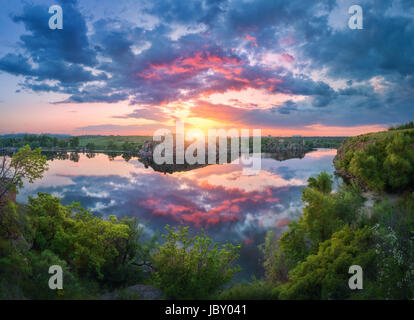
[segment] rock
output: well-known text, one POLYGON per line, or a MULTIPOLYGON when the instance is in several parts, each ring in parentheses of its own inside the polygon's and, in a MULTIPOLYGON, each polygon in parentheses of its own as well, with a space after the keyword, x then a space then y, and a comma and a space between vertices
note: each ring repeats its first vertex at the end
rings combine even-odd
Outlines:
POLYGON ((161 290, 151 285, 134 285, 121 290, 115 291, 116 292, 107 293, 101 296, 101 300, 160 300, 164 299, 164 295, 161 290))

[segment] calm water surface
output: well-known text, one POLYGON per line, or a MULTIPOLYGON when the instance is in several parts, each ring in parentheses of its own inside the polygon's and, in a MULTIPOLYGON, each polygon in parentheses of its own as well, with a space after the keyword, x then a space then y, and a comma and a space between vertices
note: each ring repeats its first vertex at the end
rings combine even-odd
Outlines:
POLYGON ((166 224, 175 226, 181 224, 188 225, 193 232, 203 228, 209 237, 217 241, 229 241, 243 244, 239 263, 242 269, 238 279, 248 279, 253 275, 260 277, 262 273, 259 246, 263 241, 266 231, 272 229, 279 235, 286 230, 289 221, 297 219, 303 206, 301 199, 301 191, 306 185, 306 180, 324 170, 332 174, 334 170, 332 161, 337 150, 320 149, 306 154, 305 158, 280 161, 270 158, 262 158, 262 169, 257 176, 242 176, 242 166, 234 164, 211 165, 189 171, 170 174, 163 174, 145 166, 135 158, 127 162, 120 156, 110 160, 107 155, 97 154, 91 159, 82 154, 74 160, 57 160, 49 161, 49 169, 42 179, 33 184, 27 184, 17 197, 19 201, 26 202, 28 196, 34 196, 38 192, 47 192, 62 199, 62 204, 69 204, 73 201, 78 202, 98 215, 136 216, 145 225, 146 235, 163 232, 166 224))

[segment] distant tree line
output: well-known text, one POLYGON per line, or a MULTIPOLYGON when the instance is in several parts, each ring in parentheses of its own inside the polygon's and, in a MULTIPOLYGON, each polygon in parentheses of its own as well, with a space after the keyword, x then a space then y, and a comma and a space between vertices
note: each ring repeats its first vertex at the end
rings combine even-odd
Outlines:
POLYGON ((44 148, 79 148, 79 138, 77 137, 60 138, 47 135, 22 135, 24 136, 6 137, 0 137, 0 147, 15 147, 20 148, 27 145, 33 149, 41 147, 44 148))
POLYGON ((129 142, 127 137, 122 143, 117 144, 112 138, 104 146, 91 142, 84 143, 92 138, 87 137, 82 145, 82 137, 75 136, 71 137, 59 137, 48 135, 27 135, 11 136, 0 136, 0 148, 7 148, 9 147, 20 148, 27 145, 31 147, 32 150, 40 147, 44 149, 55 149, 64 150, 68 149, 73 150, 80 150, 80 149, 88 151, 102 150, 117 151, 126 151, 131 152, 139 150, 140 144, 129 142))

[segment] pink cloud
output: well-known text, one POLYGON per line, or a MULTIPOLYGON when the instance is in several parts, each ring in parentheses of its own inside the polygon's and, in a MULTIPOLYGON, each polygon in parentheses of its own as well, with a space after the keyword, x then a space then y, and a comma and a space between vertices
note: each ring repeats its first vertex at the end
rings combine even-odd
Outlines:
POLYGON ((288 45, 296 43, 295 42, 295 40, 294 39, 289 37, 284 37, 286 38, 282 38, 280 41, 281 44, 288 44, 288 45))
POLYGON ((282 53, 281 56, 282 59, 286 62, 290 63, 294 62, 295 58, 294 60, 294 57, 286 53, 282 53))
POLYGON ((232 75, 240 75, 243 70, 241 66, 243 62, 237 58, 231 57, 221 56, 215 53, 212 53, 208 51, 199 51, 188 57, 180 57, 169 63, 150 64, 146 70, 137 75, 146 79, 161 79, 170 75, 185 74, 189 76, 195 75, 203 71, 210 69, 215 72, 229 76, 232 75))
POLYGON ((246 192, 237 188, 224 188, 221 186, 213 186, 206 182, 203 182, 198 185, 205 193, 209 204, 214 206, 206 210, 202 205, 199 205, 194 202, 187 202, 184 204, 176 204, 168 203, 160 199, 156 199, 150 198, 140 202, 140 205, 150 210, 151 214, 167 218, 172 219, 178 222, 185 222, 190 223, 198 227, 206 227, 239 221, 244 218, 244 209, 250 206, 256 207, 259 204, 279 201, 279 199, 271 196, 271 189, 262 192, 254 191, 250 192, 246 192))
POLYGON ((246 37, 247 40, 251 42, 252 42, 253 45, 257 48, 258 46, 256 38, 247 34, 246 37))
POLYGON ((283 218, 281 219, 276 223, 277 227, 283 227, 288 225, 290 221, 291 220, 287 218, 283 218))

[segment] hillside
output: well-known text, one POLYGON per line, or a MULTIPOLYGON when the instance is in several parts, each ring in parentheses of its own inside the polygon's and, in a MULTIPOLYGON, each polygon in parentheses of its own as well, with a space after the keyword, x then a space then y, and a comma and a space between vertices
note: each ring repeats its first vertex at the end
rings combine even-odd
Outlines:
POLYGON ((334 160, 334 163, 338 173, 344 177, 352 179, 357 181, 366 188, 379 192, 398 193, 414 190, 414 129, 406 129, 398 130, 394 129, 388 131, 366 134, 350 138, 343 142, 334 160))

